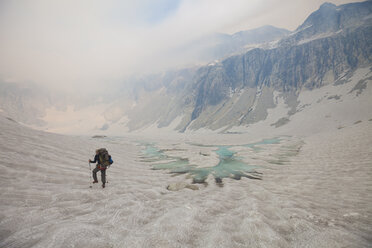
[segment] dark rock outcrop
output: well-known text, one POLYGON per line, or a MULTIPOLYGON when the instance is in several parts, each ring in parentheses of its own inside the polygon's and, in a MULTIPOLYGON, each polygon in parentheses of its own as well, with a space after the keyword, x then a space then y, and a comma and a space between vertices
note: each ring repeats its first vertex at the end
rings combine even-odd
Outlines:
MULTIPOLYGON (((311 90, 336 81, 346 74, 352 72, 359 67, 372 65, 372 0, 360 3, 355 3, 338 6, 328 3, 324 4, 307 18, 304 23, 293 32, 284 36, 278 43, 269 45, 265 44, 260 47, 245 52, 188 72, 186 77, 182 77, 176 72, 168 77, 159 78, 160 85, 157 89, 164 88, 166 93, 156 95, 156 100, 140 108, 147 121, 129 122, 133 129, 152 123, 157 122, 159 127, 167 126, 178 116, 182 115, 183 119, 178 125, 176 129, 181 131, 206 127, 212 129, 252 123, 265 119, 267 115, 267 109, 275 107, 274 92, 278 92, 284 96, 286 102, 291 108, 289 115, 296 113, 297 96, 301 90, 306 89, 311 90), (153 106, 157 106, 157 111, 154 111, 153 106)), ((241 32, 237 37, 244 37, 241 32)), ((138 111, 133 116, 138 115, 138 111)))

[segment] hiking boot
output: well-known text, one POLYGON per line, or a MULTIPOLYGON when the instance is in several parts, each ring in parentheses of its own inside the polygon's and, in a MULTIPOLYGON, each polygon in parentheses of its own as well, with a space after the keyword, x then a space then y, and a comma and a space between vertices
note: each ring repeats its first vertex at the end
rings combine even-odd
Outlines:
POLYGON ((102 184, 102 188, 105 188, 105 184, 102 184))
POLYGON ((98 183, 98 181, 94 181, 91 183, 95 184, 93 183, 98 183))

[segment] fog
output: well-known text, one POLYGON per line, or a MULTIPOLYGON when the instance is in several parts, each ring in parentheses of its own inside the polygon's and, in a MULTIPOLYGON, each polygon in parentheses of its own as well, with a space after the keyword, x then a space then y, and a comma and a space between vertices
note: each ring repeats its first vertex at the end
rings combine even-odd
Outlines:
MULTIPOLYGON (((190 50, 181 49, 206 35, 218 32, 231 34, 238 31, 254 28, 268 24, 293 30, 313 11, 324 1, 292 0, 279 1, 269 0, 186 0, 94 1, 89 0, 77 1, 49 1, 45 0, 25 1, 1 0, 0 5, 0 80, 7 82, 37 83, 52 89, 91 92, 92 90, 105 88, 111 83, 116 83, 133 74, 156 72, 170 68, 192 65, 201 61, 195 61, 196 55, 190 50)), ((334 1, 332 3, 339 4, 351 1, 334 1)))
MULTIPOLYGON (((277 36, 256 50, 201 68, 197 66, 174 72, 165 70, 208 63, 198 56, 210 43, 210 37, 227 37, 216 33, 230 34, 266 25, 294 30, 323 2, 319 0, 105 0, 0 0, 0 161, 2 188, 0 196, 0 247, 8 248, 109 247, 335 247, 372 247, 372 73, 370 31, 371 1, 356 8, 341 8, 340 23, 351 22, 342 30, 326 29, 327 33, 316 23, 329 24, 322 14, 303 29, 292 33, 282 30, 284 35, 292 35, 277 42, 277 36), (91 160, 99 147, 106 147, 115 162, 107 169, 106 179, 93 182, 91 160)), ((248 50, 245 32, 242 36, 242 49, 224 54, 241 53, 248 50)), ((256 40, 249 44, 253 48, 258 47, 256 40)), ((275 34, 274 27, 265 33, 275 34)), ((337 5, 346 2, 333 0, 337 5)))

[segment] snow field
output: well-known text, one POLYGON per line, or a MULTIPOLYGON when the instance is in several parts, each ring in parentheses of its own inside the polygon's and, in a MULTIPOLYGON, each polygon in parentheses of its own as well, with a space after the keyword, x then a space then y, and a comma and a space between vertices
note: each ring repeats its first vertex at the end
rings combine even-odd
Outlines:
MULTIPOLYGON (((107 140, 64 136, 30 130, 4 118, 0 118, 1 130, 1 168, 0 247, 304 247, 368 247, 370 243, 372 210, 370 206, 371 198, 371 140, 372 122, 364 122, 331 132, 326 136, 318 134, 305 138, 299 152, 282 164, 267 163, 260 170, 265 178, 261 181, 243 178, 239 180, 224 179, 224 187, 219 187, 210 176, 207 180, 208 186, 200 185, 199 190, 184 189, 174 192, 165 189, 169 183, 189 180, 184 175, 173 177, 165 171, 153 171, 148 163, 141 162, 141 148, 133 137, 107 140), (90 177, 87 160, 92 157, 97 147, 107 147, 116 162, 107 172, 109 182, 105 190, 96 185, 90 190, 90 177)), ((264 153, 257 155, 259 160, 270 154, 275 154, 278 147, 273 145, 264 153)), ((229 142, 239 144, 241 137, 233 134, 229 142)), ((176 140, 164 141, 158 143, 167 146, 176 140)), ((216 136, 212 135, 208 143, 214 142, 216 136)), ((207 136, 203 136, 204 141, 208 141, 207 136)))

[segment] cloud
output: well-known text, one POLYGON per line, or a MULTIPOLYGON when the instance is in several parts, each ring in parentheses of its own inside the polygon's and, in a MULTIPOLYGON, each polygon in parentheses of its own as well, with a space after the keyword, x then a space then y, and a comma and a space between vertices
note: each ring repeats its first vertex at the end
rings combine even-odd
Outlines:
POLYGON ((152 72, 175 66, 193 63, 194 57, 180 48, 205 35, 215 32, 230 32, 271 24, 286 27, 285 21, 282 26, 278 19, 289 19, 285 13, 287 9, 300 8, 305 9, 300 13, 310 13, 314 5, 302 7, 298 4, 312 1, 303 0, 299 1, 287 0, 282 1, 266 0, 147 0, 130 1, 110 0, 103 1, 95 0, 75 0, 53 1, 45 0, 21 1, 1 0, 0 8, 0 76, 18 81, 30 81, 54 88, 81 90, 92 89, 104 89, 108 83, 121 80, 130 74, 152 72))

